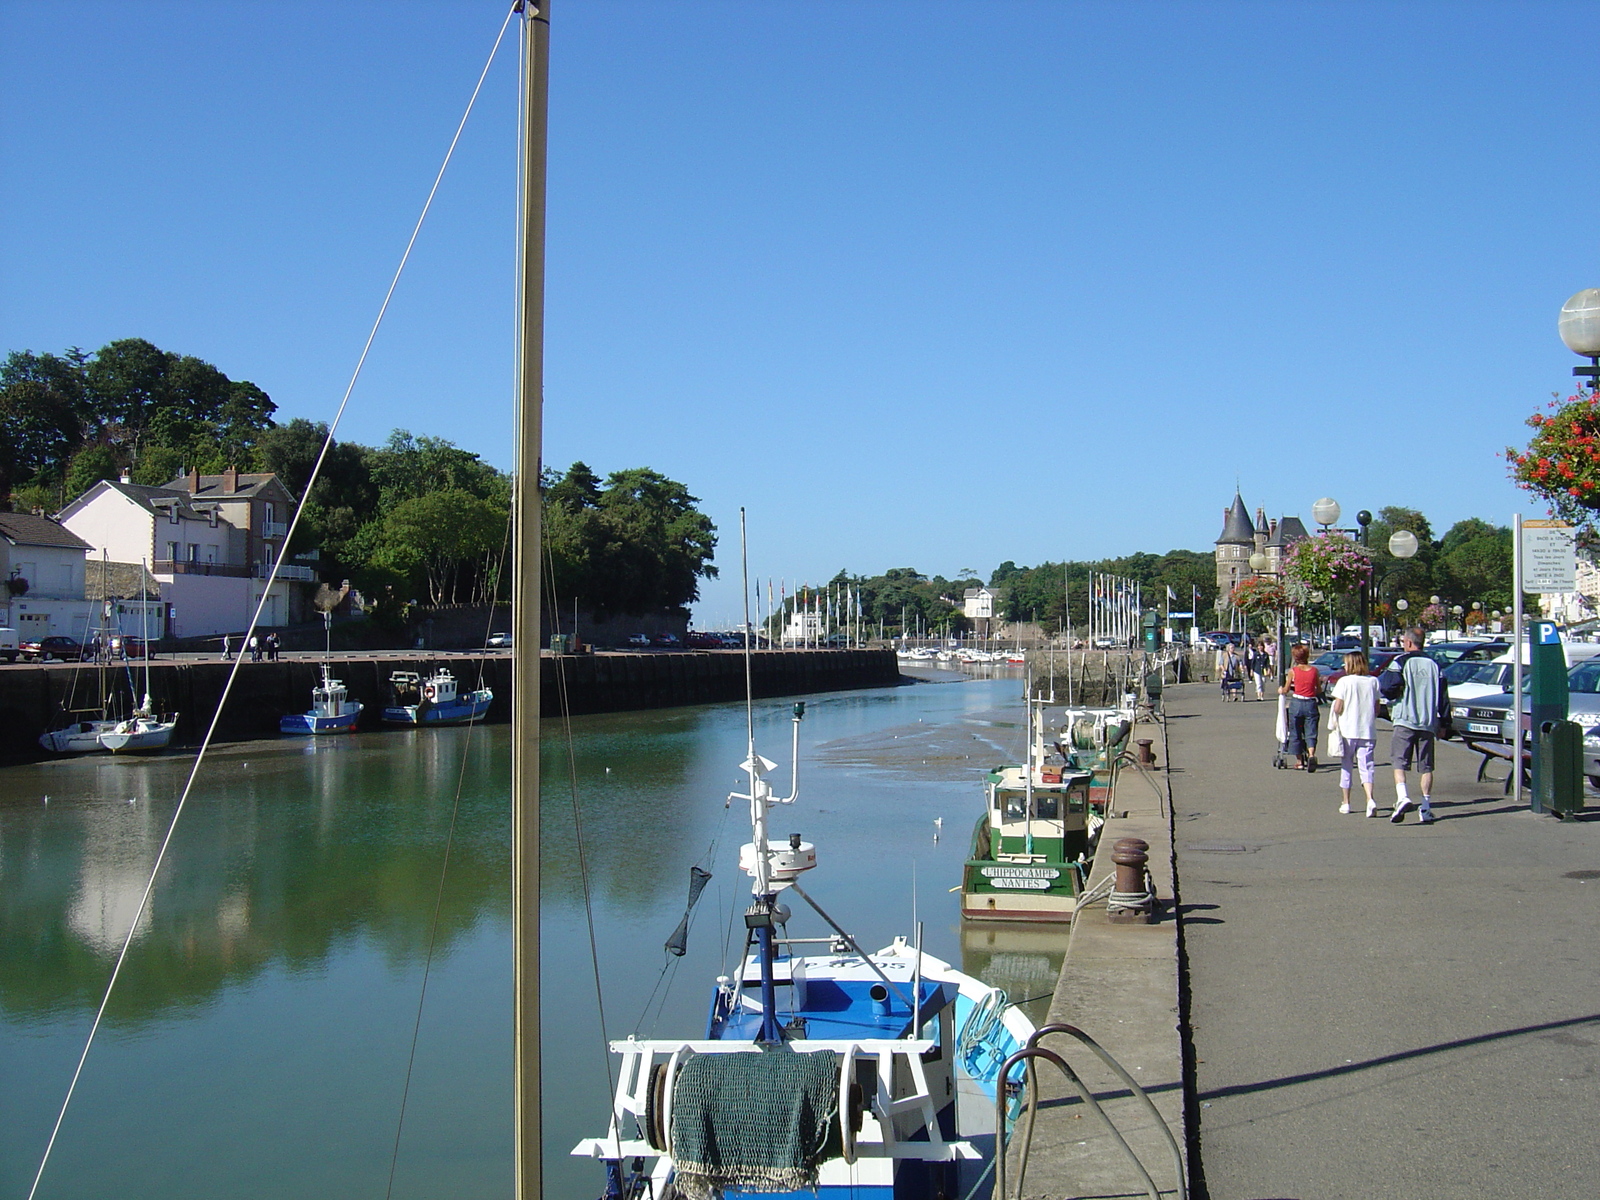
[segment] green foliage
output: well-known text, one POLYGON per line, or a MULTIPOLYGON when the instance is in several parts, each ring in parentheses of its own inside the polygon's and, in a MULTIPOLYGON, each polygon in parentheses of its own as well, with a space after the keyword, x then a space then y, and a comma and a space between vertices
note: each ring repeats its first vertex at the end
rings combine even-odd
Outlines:
POLYGON ((564 606, 576 601, 581 608, 601 618, 615 614, 642 614, 685 606, 698 598, 700 579, 717 575, 713 562, 717 531, 684 486, 646 467, 614 472, 602 483, 587 465, 578 461, 562 476, 548 471, 542 483, 544 545, 548 560, 550 604, 564 606))
POLYGON ((1197 594, 1202 613, 1216 603, 1216 575, 1214 554, 1176 549, 1161 555, 1143 552, 1121 558, 1060 563, 1047 562, 1036 568, 1018 568, 1014 562, 1003 562, 990 576, 990 587, 1006 589, 1004 612, 1008 620, 1035 620, 1046 628, 1087 627, 1092 579, 1095 574, 1111 574, 1140 583, 1147 605, 1165 608, 1167 587, 1176 595, 1171 607, 1187 612, 1193 596, 1197 594))
POLYGON ((85 447, 72 458, 65 475, 65 489, 68 495, 78 496, 103 479, 116 479, 119 473, 114 454, 108 447, 96 444, 85 447))
POLYGON ((264 391, 247 381, 235 381, 203 359, 164 351, 144 339, 132 338, 110 342, 91 356, 73 348, 62 355, 11 352, 0 370, 0 424, 8 432, 0 451, 0 501, 9 495, 14 504, 55 491, 49 507, 58 507, 80 495, 82 488, 129 468, 135 481, 160 485, 190 467, 214 474, 230 465, 246 470, 255 469, 257 441, 272 425, 273 403, 264 391), (94 466, 73 470, 74 463, 91 446, 103 450, 83 461, 94 466), (113 469, 103 469, 108 455, 113 469))

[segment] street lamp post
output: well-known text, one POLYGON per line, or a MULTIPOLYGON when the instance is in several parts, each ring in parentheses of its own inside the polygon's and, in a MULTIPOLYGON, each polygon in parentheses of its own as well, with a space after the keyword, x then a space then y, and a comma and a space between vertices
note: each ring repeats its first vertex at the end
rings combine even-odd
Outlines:
POLYGON ((1600 288, 1587 288, 1576 293, 1563 305, 1558 322, 1559 333, 1566 346, 1576 354, 1590 359, 1590 366, 1573 368, 1574 376, 1588 379, 1592 394, 1600 394, 1600 288))

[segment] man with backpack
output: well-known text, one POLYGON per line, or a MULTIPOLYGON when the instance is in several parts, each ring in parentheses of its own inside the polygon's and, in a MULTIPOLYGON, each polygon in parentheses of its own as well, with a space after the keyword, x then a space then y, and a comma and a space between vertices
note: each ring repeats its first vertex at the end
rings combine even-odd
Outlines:
POLYGON ((1405 810, 1411 806, 1406 777, 1414 762, 1420 777, 1421 797, 1418 806, 1419 824, 1431 824, 1435 819, 1430 808, 1434 767, 1436 734, 1449 731, 1440 721, 1441 710, 1448 717, 1448 693, 1437 664, 1421 652, 1424 636, 1420 628, 1408 629, 1401 634, 1402 655, 1382 674, 1379 691, 1389 702, 1393 730, 1391 750, 1397 796, 1390 823, 1403 823, 1405 810))

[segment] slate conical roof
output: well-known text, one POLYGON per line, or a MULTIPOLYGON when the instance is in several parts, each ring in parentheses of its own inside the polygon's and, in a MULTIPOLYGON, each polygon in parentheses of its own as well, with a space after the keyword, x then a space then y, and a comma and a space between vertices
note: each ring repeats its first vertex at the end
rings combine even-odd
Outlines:
POLYGON ((1217 545, 1231 544, 1254 545, 1255 529, 1240 495, 1237 491, 1232 505, 1225 515, 1225 522, 1222 532, 1216 540, 1217 545))
POLYGON ((1286 548, 1295 542, 1307 539, 1310 536, 1299 516, 1285 516, 1279 522, 1273 536, 1269 541, 1269 546, 1278 546, 1286 548))

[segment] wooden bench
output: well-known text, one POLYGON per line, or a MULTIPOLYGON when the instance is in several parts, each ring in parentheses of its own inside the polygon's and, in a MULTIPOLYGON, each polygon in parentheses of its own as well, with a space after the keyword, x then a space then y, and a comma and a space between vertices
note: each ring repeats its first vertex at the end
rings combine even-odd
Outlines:
MULTIPOLYGON (((1508 764, 1503 790, 1506 795, 1510 793, 1513 774, 1510 766, 1514 757, 1514 751, 1511 745, 1503 742, 1482 742, 1468 737, 1462 739, 1463 744, 1470 750, 1480 755, 1480 760, 1475 779, 1480 782, 1484 780, 1486 770, 1491 762, 1502 761, 1508 764)), ((1524 750, 1523 759, 1526 780, 1526 771, 1531 765, 1531 752, 1524 750)))

